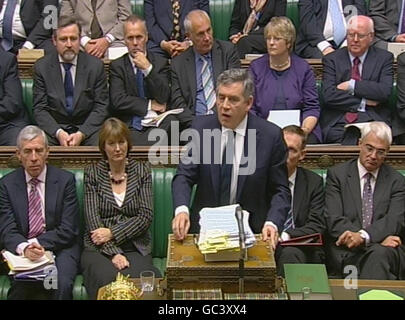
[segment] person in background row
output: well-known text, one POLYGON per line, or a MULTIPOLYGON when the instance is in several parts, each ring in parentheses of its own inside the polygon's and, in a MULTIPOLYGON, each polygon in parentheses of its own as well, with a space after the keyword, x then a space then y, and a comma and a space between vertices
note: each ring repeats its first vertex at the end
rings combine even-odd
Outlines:
POLYGON ((27 113, 23 104, 22 91, 21 83, 18 74, 17 59, 13 54, 0 50, 0 146, 15 146, 18 133, 29 123, 27 113))
POLYGON ((151 270, 155 272, 156 277, 160 277, 160 272, 152 264, 151 250, 152 246, 150 228, 153 218, 152 185, 151 169, 148 162, 140 162, 132 158, 128 160, 128 154, 131 147, 130 133, 128 127, 121 121, 115 118, 110 118, 105 121, 100 131, 99 146, 103 159, 85 169, 84 179, 85 197, 85 212, 86 230, 84 238, 85 249, 82 254, 81 263, 84 279, 84 284, 91 299, 96 299, 98 289, 114 280, 118 272, 133 277, 138 277, 143 270, 151 270))
MULTIPOLYGON (((112 115, 122 120, 127 124, 131 131, 132 142, 136 145, 151 145, 155 143, 154 139, 148 138, 150 132, 155 128, 145 126, 141 123, 145 118, 149 118, 165 112, 170 96, 170 68, 167 59, 146 50, 146 44, 148 40, 148 33, 146 27, 145 21, 140 17, 133 15, 128 18, 124 24, 124 39, 128 49, 129 53, 111 62, 109 70, 110 72, 109 80, 110 88, 111 111, 112 115)), ((177 119, 172 115, 168 115, 158 127, 169 133, 171 121, 177 119)), ((168 145, 168 141, 159 141, 159 143, 168 145)))
POLYGON ((244 59, 246 54, 266 53, 266 44, 263 38, 263 30, 272 17, 277 16, 286 16, 286 0, 236 0, 234 5, 229 29, 230 41, 237 46, 240 59, 244 59))
MULTIPOLYGON (((299 162, 304 159, 306 151, 306 134, 299 126, 291 125, 283 128, 283 134, 288 150, 288 156, 287 163, 289 182, 292 198, 291 207, 281 233, 280 237, 282 242, 292 238, 319 233, 323 234, 326 228, 323 214, 324 200, 323 179, 317 174, 305 168, 299 167, 299 162)), ((276 249, 275 255, 278 275, 284 276, 284 264, 289 263, 324 263, 325 259, 325 254, 322 247, 308 246, 284 246, 279 245, 276 249)))
POLYGON ((75 277, 78 271, 80 257, 79 224, 79 209, 74 174, 47 164, 49 149, 45 133, 36 126, 27 126, 20 131, 17 140, 17 156, 21 163, 21 167, 3 177, 0 181, 0 240, 6 249, 12 253, 25 257, 32 261, 36 261, 44 255, 45 251, 51 251, 55 257, 55 263, 57 270, 57 279, 50 281, 49 284, 56 285, 57 289, 47 290, 44 281, 13 281, 7 297, 11 300, 18 299, 72 299, 72 293, 75 277))
POLYGON ((102 61, 86 53, 80 52, 80 25, 72 17, 60 18, 58 27, 54 32, 53 41, 56 48, 56 52, 45 56, 37 61, 34 66, 34 84, 33 88, 34 98, 33 110, 34 118, 39 127, 45 131, 51 145, 71 146, 88 145, 97 145, 97 133, 103 122, 107 118, 109 101, 106 75, 102 61))
POLYGON ((328 169, 325 190, 325 208, 324 212, 327 225, 327 260, 329 273, 344 279, 344 273, 353 273, 352 269, 345 270, 345 266, 353 266, 357 267, 357 273, 352 275, 364 279, 395 280, 404 278, 405 266, 405 259, 402 241, 404 233, 405 201, 405 179, 399 172, 384 163, 392 141, 391 129, 383 122, 369 122, 364 126, 359 144, 360 150, 359 157, 328 169))
POLYGON ((106 54, 109 47, 123 47, 123 23, 127 17, 131 14, 131 6, 129 0, 61 0, 60 18, 75 17, 82 28, 80 36, 80 43, 82 47, 89 54, 102 59, 106 54))
POLYGON ((325 143, 340 143, 348 145, 356 145, 360 135, 360 130, 354 125, 371 121, 383 121, 391 125, 391 112, 388 102, 393 84, 393 56, 390 52, 371 46, 374 36, 373 21, 367 16, 354 16, 349 20, 347 32, 348 46, 323 57, 323 75, 322 88, 324 101, 321 116, 321 125, 325 143), (346 124, 352 126, 345 128, 346 124))
POLYGON ((52 26, 47 23, 54 22, 57 18, 49 15, 57 14, 58 5, 58 0, 44 0, 40 1, 26 0, 0 0, 0 39, 1 49, 17 54, 19 49, 45 49, 46 52, 53 52, 54 48, 51 41, 52 31, 52 26))
POLYGON ((347 29, 346 19, 353 15, 362 15, 366 14, 365 0, 299 0, 298 7, 299 9, 300 23, 297 36, 296 53, 303 58, 321 58, 339 48, 346 47, 347 43, 346 37, 347 29))
POLYGON ((144 5, 144 12, 147 28, 149 32, 148 50, 157 54, 162 55, 166 58, 172 58, 180 54, 189 48, 192 44, 191 40, 186 38, 184 27, 184 20, 187 14, 191 11, 197 9, 203 10, 209 14, 209 0, 145 0, 144 5))
POLYGON ((193 46, 189 48, 182 54, 172 60, 171 67, 171 109, 183 108, 185 110, 178 117, 182 129, 190 126, 194 116, 211 114, 215 112, 215 82, 220 73, 228 69, 240 67, 240 61, 234 45, 228 42, 214 39, 210 18, 206 12, 201 10, 193 10, 186 17, 184 22, 186 35, 193 42, 193 46))
POLYGON ((292 53, 295 41, 295 29, 293 24, 289 18, 285 17, 273 17, 264 30, 268 53, 261 57, 251 62, 250 68, 255 84, 255 98, 251 111, 260 117, 267 119, 271 110, 300 110, 300 123, 302 129, 308 137, 307 141, 312 144, 322 142, 321 129, 318 123, 318 119, 320 115, 320 108, 314 72, 309 64, 303 59, 292 53))

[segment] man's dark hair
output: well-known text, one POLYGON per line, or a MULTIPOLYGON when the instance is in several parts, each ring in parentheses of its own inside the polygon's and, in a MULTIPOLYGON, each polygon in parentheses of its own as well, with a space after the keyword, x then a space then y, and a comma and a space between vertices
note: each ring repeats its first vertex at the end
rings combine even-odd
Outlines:
POLYGON ((58 22, 57 29, 54 29, 53 34, 54 37, 56 37, 58 29, 64 28, 71 25, 77 25, 79 32, 79 38, 81 35, 81 26, 75 16, 64 16, 60 18, 59 17, 58 22))
POLYGON ((301 143, 302 141, 301 148, 302 149, 304 149, 306 146, 307 138, 305 132, 298 126, 294 125, 291 125, 284 127, 282 131, 284 132, 282 133, 287 133, 296 134, 301 137, 301 143))

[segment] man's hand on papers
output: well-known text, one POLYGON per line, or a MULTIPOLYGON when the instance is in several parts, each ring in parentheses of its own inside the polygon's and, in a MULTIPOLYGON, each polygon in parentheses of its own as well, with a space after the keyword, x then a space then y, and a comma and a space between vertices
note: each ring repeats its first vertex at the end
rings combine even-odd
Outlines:
POLYGON ((165 112, 166 110, 166 104, 161 104, 156 101, 157 100, 152 100, 151 103, 151 109, 156 112, 161 113, 165 112))
POLYGON ((24 256, 28 258, 29 260, 34 261, 35 261, 41 258, 45 253, 45 249, 39 244, 35 242, 33 242, 25 248, 24 252, 24 256))
POLYGON ((265 225, 262 230, 262 235, 263 241, 271 240, 270 241, 273 249, 274 251, 276 247, 278 242, 279 236, 277 231, 273 226, 269 225, 265 225))
POLYGON ((176 240, 184 240, 188 233, 190 226, 190 222, 189 215, 185 212, 179 212, 175 217, 172 222, 172 226, 174 237, 175 235, 176 240))

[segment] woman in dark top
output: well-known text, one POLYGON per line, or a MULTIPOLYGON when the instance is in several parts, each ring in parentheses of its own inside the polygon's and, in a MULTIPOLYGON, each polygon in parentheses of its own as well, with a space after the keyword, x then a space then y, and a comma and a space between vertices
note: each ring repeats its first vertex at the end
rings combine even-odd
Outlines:
POLYGON ((236 45, 241 59, 245 59, 245 54, 258 53, 266 53, 266 44, 263 38, 263 29, 273 16, 285 16, 286 12, 286 0, 236 0, 233 9, 229 33, 231 42, 236 45))
POLYGON ((269 115, 269 110, 291 110, 296 109, 300 110, 300 126, 308 136, 308 143, 318 143, 322 142, 321 131, 318 122, 320 112, 320 108, 314 73, 310 65, 303 59, 292 53, 296 35, 294 26, 288 17, 273 17, 266 27, 264 32, 267 45, 267 49, 268 53, 252 62, 250 68, 255 84, 255 96, 253 106, 250 111, 263 118, 267 119, 269 115))
POLYGON ((85 211, 86 231, 84 240, 85 248, 82 254, 81 264, 83 269, 84 283, 90 298, 95 300, 99 288, 115 280, 118 272, 131 277, 139 277, 140 272, 144 270, 153 270, 158 278, 161 273, 152 265, 151 248, 151 236, 149 230, 153 217, 152 190, 152 182, 150 165, 133 159, 128 160, 127 156, 131 146, 129 129, 123 122, 115 118, 111 118, 106 120, 101 129, 99 139, 99 147, 104 159, 86 168, 84 177, 85 197, 85 211))

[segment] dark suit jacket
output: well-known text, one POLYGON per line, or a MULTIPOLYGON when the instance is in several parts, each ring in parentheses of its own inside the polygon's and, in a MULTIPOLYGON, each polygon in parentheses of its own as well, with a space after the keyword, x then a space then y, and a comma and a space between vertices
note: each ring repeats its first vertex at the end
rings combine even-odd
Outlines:
POLYGON ((401 12, 402 4, 402 0, 374 0, 370 1, 369 8, 369 16, 373 19, 375 32, 376 40, 381 40, 378 42, 390 42, 392 37, 398 35, 398 25, 401 12))
POLYGON ((350 80, 351 76, 351 64, 347 47, 340 49, 323 57, 323 75, 322 88, 324 104, 321 113, 321 125, 323 132, 323 137, 326 138, 328 132, 331 127, 344 117, 345 112, 356 112, 362 98, 378 101, 381 103, 376 107, 366 107, 366 113, 371 119, 377 121, 383 121, 390 125, 391 123, 391 111, 387 103, 391 93, 393 82, 393 56, 390 52, 374 47, 370 47, 362 69, 362 81, 356 81, 354 95, 350 94, 348 91, 338 90, 336 86, 342 82, 350 80))
POLYGON ((148 104, 149 99, 153 99, 162 104, 168 103, 170 96, 170 89, 169 85, 170 77, 170 72, 169 65, 167 60, 148 51, 147 58, 153 66, 149 75, 144 78, 144 85, 146 98, 140 98, 136 84, 136 78, 131 61, 131 57, 127 54, 111 62, 109 71, 110 71, 109 79, 110 89, 111 113, 125 122, 130 125, 134 115, 141 116, 145 116, 147 112, 148 104))
MULTIPOLYGON (((360 191, 360 182, 356 158, 328 170, 325 191, 325 215, 329 234, 335 242, 345 230, 356 232, 362 229, 362 203, 360 191)), ((405 181, 403 176, 388 165, 383 164, 380 168, 376 182, 373 197, 374 201, 373 204, 374 212, 371 225, 364 230, 370 235, 371 243, 381 243, 388 235, 399 235, 404 225, 405 205, 404 207, 405 195, 405 181)))
MULTIPOLYGON (((74 177, 71 173, 48 165, 47 170, 45 186, 45 211, 46 231, 37 237, 38 242, 47 250, 53 251, 56 255, 63 250, 68 250, 72 249, 76 261, 79 261, 78 241, 79 229, 79 210, 74 177)), ((23 168, 19 168, 5 176, 0 181, 0 200, 1 204, 0 211, 0 233, 1 239, 6 249, 14 253, 19 244, 28 240, 27 238, 29 230, 28 215, 28 197, 25 176, 25 172, 23 168)))
POLYGON ((295 229, 287 229, 287 233, 293 238, 316 233, 324 233, 325 229, 325 223, 323 214, 324 204, 324 200, 323 179, 317 174, 307 169, 298 167, 295 183, 293 201, 293 213, 295 229))
MULTIPOLYGON (((183 116, 191 121, 195 112, 195 105, 197 88, 196 77, 196 73, 195 56, 193 47, 191 47, 179 56, 175 57, 171 63, 171 109, 184 108, 183 116)), ((237 52, 233 44, 219 40, 215 40, 213 46, 211 53, 212 57, 212 64, 214 76, 214 86, 216 86, 216 80, 223 71, 233 68, 240 68, 240 60, 237 52)))
MULTIPOLYGON (((58 9, 58 0, 21 0, 20 14, 21 20, 25 30, 27 36, 26 40, 32 43, 37 46, 46 39, 50 39, 52 34, 52 28, 46 30, 45 26, 44 21, 47 16, 43 12, 44 8, 49 5, 51 5, 58 9)), ((3 6, 4 0, 0 0, 0 12, 3 6)))
MULTIPOLYGON (((328 0, 299 0, 298 6, 299 8, 300 22, 300 26, 297 32, 296 53, 305 58, 310 58, 312 57, 302 55, 307 46, 316 48, 319 42, 327 40, 324 37, 323 32, 327 16, 328 8, 328 0)), ((364 15, 366 11, 364 0, 342 0, 342 4, 343 8, 350 5, 356 7, 359 15, 364 15)), ((354 13, 351 11, 347 11, 345 16, 354 13)))
POLYGON ((28 123, 28 119, 23 104, 21 83, 18 74, 17 62, 16 58, 13 54, 0 50, 0 131, 2 126, 6 125, 11 122, 16 123, 28 123))
POLYGON ((146 255, 151 253, 151 237, 149 229, 153 219, 152 184, 151 170, 149 163, 142 163, 132 159, 127 166, 127 185, 125 197, 123 205, 119 207, 116 202, 113 195, 109 175, 109 167, 105 159, 86 168, 84 177, 85 193, 85 212, 86 224, 85 247, 92 247, 109 256, 124 252, 119 246, 130 240, 142 255, 146 255), (90 231, 100 228, 100 225, 110 229, 114 235, 114 239, 101 246, 94 246, 90 237, 90 231))
MULTIPOLYGON (((247 131, 244 142, 244 156, 249 158, 250 165, 256 165, 255 171, 248 175, 239 175, 236 198, 236 203, 240 204, 243 209, 250 212, 249 223, 254 233, 260 233, 265 222, 269 220, 276 224, 280 230, 283 225, 291 203, 290 192, 288 185, 286 162, 287 153, 280 129, 276 126, 252 114, 248 114, 247 131), (255 139, 256 143, 255 149, 249 151, 249 129, 256 129, 255 139)), ((198 185, 190 216, 191 224, 190 232, 194 233, 199 231, 199 211, 205 207, 215 207, 220 205, 220 164, 214 164, 214 154, 220 154, 220 143, 209 143, 203 140, 203 129, 216 130, 222 130, 216 114, 195 118, 192 125, 199 135, 192 143, 197 143, 201 146, 207 147, 211 146, 211 156, 209 165, 203 158, 203 151, 196 157, 200 164, 187 164, 180 162, 172 184, 174 208, 183 205, 190 206, 191 192, 194 185, 198 185)), ((201 150, 194 145, 191 150, 201 150)))
MULTIPOLYGON (((263 34, 264 28, 273 16, 286 16, 286 0, 268 0, 261 12, 260 18, 257 22, 256 27, 253 28, 250 33, 255 34, 263 34)), ((229 32, 230 36, 238 33, 243 31, 243 27, 251 12, 249 0, 236 0, 234 6, 232 14, 229 32)))
MULTIPOLYGON (((154 42, 158 46, 160 46, 160 42, 164 40, 170 40, 171 34, 173 30, 173 25, 172 0, 144 0, 144 14, 150 41, 154 42)), ((180 0, 180 20, 179 22, 181 30, 181 38, 184 39, 184 19, 189 12, 196 9, 204 10, 209 13, 209 0, 180 0)))
POLYGON ((34 66, 34 104, 33 109, 34 117, 39 127, 45 131, 50 136, 54 137, 58 129, 65 125, 72 125, 77 126, 79 130, 87 136, 96 132, 101 126, 108 114, 108 107, 109 101, 108 96, 107 81, 103 63, 101 60, 85 53, 80 52, 78 56, 74 86, 73 114, 69 116, 65 107, 65 94, 60 65, 57 54, 53 53, 47 55, 36 62, 34 66))
POLYGON ((398 70, 397 68, 397 102, 394 114, 393 115, 393 125, 392 123, 393 136, 401 135, 405 133, 405 54, 402 54, 397 57, 398 70))

